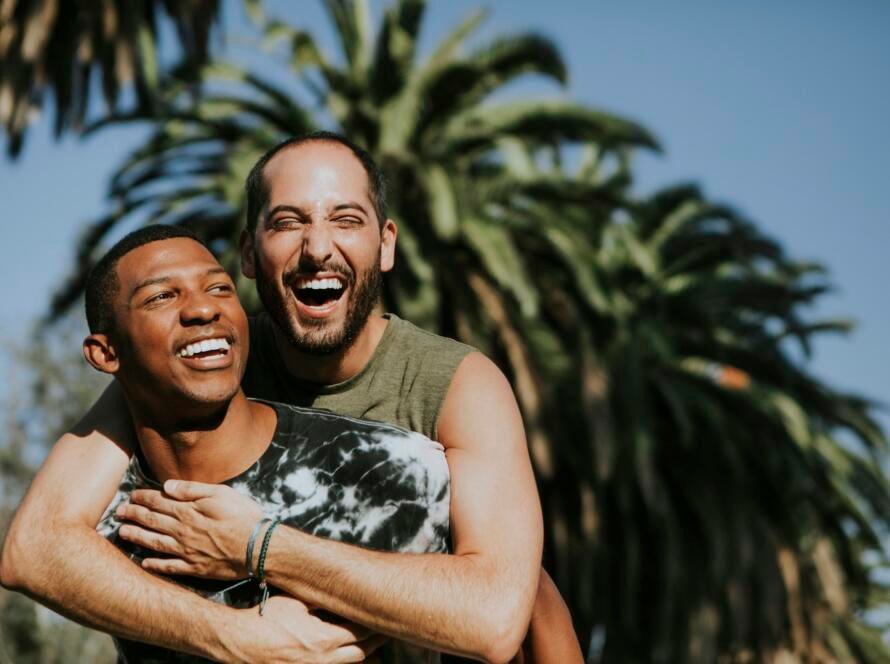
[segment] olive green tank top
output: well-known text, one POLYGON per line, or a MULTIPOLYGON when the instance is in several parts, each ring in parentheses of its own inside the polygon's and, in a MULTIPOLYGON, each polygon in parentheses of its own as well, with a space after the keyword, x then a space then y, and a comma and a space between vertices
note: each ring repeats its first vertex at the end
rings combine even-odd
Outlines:
POLYGON ((388 323, 373 355, 362 371, 346 381, 335 384, 318 384, 299 379, 288 372, 276 348, 271 318, 264 313, 250 320, 250 352, 248 364, 242 385, 247 396, 301 406, 325 409, 342 415, 394 424, 436 439, 436 430, 439 413, 454 374, 462 359, 475 349, 464 344, 423 330, 392 314, 385 314, 388 323))

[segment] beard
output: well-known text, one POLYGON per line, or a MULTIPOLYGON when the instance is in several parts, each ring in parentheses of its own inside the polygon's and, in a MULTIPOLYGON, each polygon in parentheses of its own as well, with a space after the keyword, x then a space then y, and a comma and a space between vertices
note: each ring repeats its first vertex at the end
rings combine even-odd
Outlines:
POLYGON ((296 350, 304 354, 318 356, 328 356, 348 350, 352 345, 365 325, 380 297, 382 289, 382 275, 379 256, 369 269, 357 275, 353 270, 343 263, 331 262, 320 264, 301 259, 298 265, 285 273, 281 284, 277 284, 274 278, 265 272, 259 257, 254 255, 257 291, 265 309, 285 335, 289 344, 296 350), (296 311, 291 300, 295 296, 288 284, 293 284, 298 277, 322 271, 336 273, 345 279, 346 287, 343 297, 347 297, 345 319, 341 325, 332 328, 327 320, 314 320, 302 321, 303 330, 298 328, 296 311))

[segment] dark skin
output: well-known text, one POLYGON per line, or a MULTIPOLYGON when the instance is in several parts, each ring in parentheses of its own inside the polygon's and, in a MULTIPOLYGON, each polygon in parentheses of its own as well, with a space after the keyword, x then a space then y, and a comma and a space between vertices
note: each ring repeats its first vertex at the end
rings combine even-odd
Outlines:
MULTIPOLYGON (((200 245, 184 238, 146 245, 123 257, 117 267, 119 286, 115 306, 115 331, 111 334, 92 334, 84 342, 84 352, 93 367, 116 376, 125 391, 139 443, 150 468, 159 480, 178 479, 215 483, 240 473, 265 451, 274 429, 274 417, 270 408, 247 400, 239 387, 246 360, 247 322, 228 277, 200 245), (214 347, 211 351, 184 358, 188 350, 203 342, 214 347)), ((251 525, 263 517, 257 506, 246 500, 238 504, 240 530, 232 538, 238 550, 251 525)), ((535 661, 545 654, 555 656, 548 639, 527 640, 521 656, 523 661, 535 661)), ((160 530, 171 517, 160 513, 151 514, 137 505, 127 509, 160 530)), ((121 536, 133 540, 134 526, 123 526, 121 536)), ((237 577, 245 574, 239 562, 230 572, 237 577)), ((365 648, 378 642, 365 640, 365 648)), ((538 602, 539 620, 543 604, 538 602)))
MULTIPOLYGON (((269 229, 260 229, 253 246, 246 244, 244 271, 248 277, 261 267, 271 278, 284 299, 291 297, 291 284, 278 278, 299 262, 301 253, 326 263, 329 255, 359 276, 365 274, 370 260, 380 259, 383 272, 392 267, 395 226, 389 219, 380 227, 368 200, 366 176, 359 167, 349 184, 336 178, 348 171, 349 152, 325 172, 328 178, 300 194, 287 184, 308 183, 311 178, 287 172, 300 164, 291 161, 271 162, 266 173, 271 199, 267 212, 276 210, 269 229), (282 197, 298 198, 291 209, 277 208, 282 197), (350 206, 337 209, 344 200, 350 206), (300 211, 292 219, 286 213, 300 211)), ((22 569, 51 567, 79 572, 74 560, 53 557, 54 546, 43 531, 30 531, 25 524, 55 519, 61 527, 71 523, 95 523, 102 506, 94 506, 104 494, 106 505, 126 463, 128 424, 120 419, 119 396, 109 392, 96 406, 77 433, 67 434, 54 449, 22 509, 16 532, 46 555, 45 562, 22 557, 22 569), (66 484, 73 468, 82 468, 94 485, 88 506, 83 505, 86 497, 66 484), (121 453, 114 439, 125 447, 121 453)), ((493 415, 501 408, 510 422, 514 417, 515 402, 503 376, 486 359, 476 354, 459 369, 447 398, 440 419, 439 435, 449 449, 449 461, 461 467, 454 473, 464 495, 478 498, 478 505, 490 507, 490 521, 475 527, 481 547, 502 520, 500 502, 477 495, 504 469, 505 448, 502 433, 504 420, 493 415), (479 447, 480 428, 472 424, 484 421, 492 425, 484 446, 479 447), (462 412, 487 405, 480 417, 464 417, 462 412), (479 393, 489 395, 490 401, 480 405, 479 393), (485 460, 485 469, 474 470, 478 460, 485 460)), ((577 643, 564 605, 546 601, 559 595, 546 573, 539 576, 530 563, 539 544, 507 547, 502 555, 519 551, 529 551, 529 559, 522 563, 523 594, 521 602, 526 624, 531 615, 533 638, 526 643, 577 643), (533 612, 531 608, 535 588, 538 596, 533 612), (539 610, 539 604, 558 610, 539 610)), ((322 383, 339 382, 355 374, 366 364, 382 334, 386 321, 372 316, 354 344, 343 352, 322 358, 304 354, 292 348, 284 337, 279 345, 284 363, 294 374, 322 383)), ((313 311, 285 299, 296 333, 313 335, 312 329, 336 328, 344 318, 342 307, 313 311)), ((521 474, 526 487, 533 487, 520 426, 509 446, 509 457, 518 470, 504 474, 504 482, 521 474)), ((37 572, 25 579, 34 594, 47 597, 66 592, 65 584, 45 584, 37 572)), ((517 643, 506 657, 502 647, 488 654, 493 659, 508 659, 520 642, 522 633, 500 640, 488 636, 481 646, 517 643)), ((333 154, 312 154, 313 177, 320 177, 319 163, 333 154)), ((124 632, 139 621, 108 615, 124 632)), ((507 537, 541 531, 533 526, 512 528, 507 537)), ((502 564, 491 568, 498 571, 516 570, 515 565, 502 564)), ((520 604, 506 599, 502 602, 506 612, 520 604)), ((104 608, 97 604, 88 615, 90 619, 104 608)), ((505 509, 515 509, 518 500, 508 500, 505 509)), ((296 154, 309 155, 308 147, 300 147, 296 154)), ((517 583, 502 583, 502 588, 517 588, 517 583)), ((496 493, 497 499, 505 499, 505 492, 496 493)), ((66 595, 59 595, 55 601, 63 602, 66 595)), ((478 516, 478 508, 466 512, 478 516)), ((509 622, 523 623, 519 616, 509 622)), ((533 514, 531 508, 520 513, 533 514)))
MULTIPOLYGON (((285 333, 277 339, 282 361, 291 373, 312 382, 338 383, 358 373, 368 361, 383 332, 386 321, 373 315, 354 344, 334 355, 317 356, 300 349, 293 338, 309 345, 342 328, 355 290, 349 287, 340 298, 322 307, 307 306, 295 289, 294 273, 320 279, 337 278, 342 272, 354 274, 359 283, 377 261, 383 272, 392 269, 397 229, 393 220, 377 220, 368 193, 367 174, 353 155, 340 145, 313 143, 280 153, 266 167, 267 200, 254 233, 242 236, 242 269, 245 275, 256 279, 266 294, 263 301, 285 333), (316 272, 304 268, 317 265, 316 272)), ((536 582, 515 598, 504 595, 504 605, 531 608, 531 638, 525 640, 528 654, 536 653, 540 661, 572 661, 565 658, 540 659, 545 653, 574 648, 576 662, 581 658, 569 615, 551 579, 543 572, 540 583, 531 564, 537 546, 534 534, 541 526, 525 518, 539 510, 515 400, 503 376, 486 358, 473 353, 457 371, 440 414, 437 439, 445 445, 453 482, 452 524, 459 539, 454 548, 455 554, 485 552, 486 558, 501 559, 483 578, 489 578, 508 567, 519 573, 494 583, 494 588, 519 588, 529 577, 536 582), (496 486, 501 476, 511 478, 503 488, 484 495, 481 488, 496 486), (484 439, 487 426, 491 431, 484 447, 465 448, 466 443, 484 439), (523 552, 523 557, 508 562, 502 556, 523 552), (506 533, 496 534, 507 522, 513 523, 506 533), (521 480, 515 494, 510 494, 515 480, 521 480), (505 544, 517 533, 521 537, 511 545, 505 544), (482 413, 470 415, 481 404, 482 413)), ((194 556, 193 560, 149 559, 145 564, 152 570, 187 572, 191 563, 214 566, 211 557, 194 556)), ((154 511, 170 508, 153 496, 138 494, 132 500, 154 511)), ((315 602, 337 601, 322 589, 300 587, 293 593, 317 593, 315 602)), ((132 541, 152 549, 153 534, 137 530, 132 541)), ((225 531, 225 524, 200 523, 203 531, 225 531)), ((515 633, 496 640, 490 632, 487 640, 513 641, 519 648, 515 633)), ((529 618, 506 617, 496 622, 528 622, 529 618)), ((369 616, 357 615, 353 618, 363 623, 369 616)), ((201 546, 189 538, 192 549, 201 546)))
MULTIPOLYGON (((263 454, 272 438, 276 423, 274 410, 266 405, 247 400, 240 386, 246 364, 248 345, 247 320, 228 275, 204 247, 189 239, 179 238, 146 244, 123 256, 116 267, 118 287, 114 303, 114 331, 89 335, 84 342, 84 356, 97 370, 114 375, 124 390, 139 446, 153 474, 161 481, 180 479, 216 483, 244 472, 263 454)), ((357 661, 373 652, 386 638, 356 625, 342 622, 333 627, 342 633, 311 653, 333 661, 357 661)), ((297 600, 282 598, 269 606, 274 616, 297 622, 318 621, 297 600)), ((257 504, 248 504, 245 515, 247 521, 257 522, 263 515, 257 504)), ((312 656, 298 650, 299 658, 312 656)), ((235 536, 246 540, 247 532, 235 536)), ((132 526, 122 526, 123 535, 132 526)))
POLYGON ((274 428, 271 409, 247 401, 240 389, 247 353, 247 321, 229 276, 205 249, 196 242, 184 238, 151 243, 124 255, 116 267, 119 286, 115 304, 115 330, 109 334, 90 334, 84 341, 85 359, 97 369, 115 376, 124 390, 138 440, 153 472, 161 482, 171 477, 186 477, 216 483, 238 474, 263 453, 274 428), (214 344, 214 350, 184 357, 184 350, 194 344, 214 344))
POLYGON ((268 441, 269 415, 247 406, 238 386, 247 348, 246 321, 231 284, 211 254, 193 241, 180 239, 161 242, 174 260, 155 272, 137 274, 143 261, 124 261, 115 308, 124 325, 108 335, 91 335, 84 343, 85 356, 98 368, 117 374, 133 387, 133 403, 127 403, 117 381, 77 427, 56 445, 35 478, 9 529, 0 562, 0 580, 5 587, 28 594, 59 612, 86 625, 120 636, 223 662, 361 661, 376 644, 368 630, 348 623, 332 624, 319 619, 300 601, 283 595, 271 598, 262 617, 254 611, 234 609, 210 602, 190 591, 143 571, 95 531, 95 526, 110 501, 137 442, 145 443, 151 466, 159 474, 193 470, 206 472, 210 481, 244 468, 245 457, 218 455, 205 469, 207 438, 218 429, 234 434, 257 427, 256 435, 247 439, 254 455, 268 441), (206 335, 224 337, 233 355, 192 367, 175 356, 180 345, 206 335), (132 341, 141 334, 159 344, 149 359, 132 341), (142 380, 165 396, 165 409, 154 409, 142 380), (145 293, 138 287, 151 280, 158 293, 145 293), (115 441, 109 448, 98 440, 115 441), (176 263, 186 271, 177 275, 176 263))

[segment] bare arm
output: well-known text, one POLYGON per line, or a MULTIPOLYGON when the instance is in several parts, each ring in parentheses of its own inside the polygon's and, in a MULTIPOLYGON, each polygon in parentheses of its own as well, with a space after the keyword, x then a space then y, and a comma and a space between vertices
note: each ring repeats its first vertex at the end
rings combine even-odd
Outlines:
POLYGON ((520 651, 514 660, 514 664, 583 664, 583 657, 568 609, 559 592, 549 575, 542 568, 538 590, 528 633, 520 651))
POLYGON ((92 627, 119 635, 149 642, 174 644, 182 650, 199 651, 177 637, 175 631, 180 623, 207 634, 206 625, 195 624, 202 612, 194 610, 199 598, 144 572, 97 534, 94 529, 104 509, 111 500, 127 466, 132 435, 127 408, 114 383, 78 425, 57 442, 35 478, 12 522, 3 549, 1 572, 4 586, 24 592, 62 613, 92 627), (162 601, 183 621, 152 620, 151 606, 162 601))
MULTIPOLYGON (((425 647, 487 660, 508 661, 519 649, 527 629, 537 588, 542 542, 541 513, 518 408, 506 377, 481 354, 470 354, 458 368, 440 415, 438 437, 445 446, 452 479, 451 523, 455 555, 378 552, 314 537, 290 528, 279 528, 272 538, 265 569, 270 583, 297 597, 378 631, 425 647)), ((132 526, 127 536, 135 542, 179 556, 178 560, 148 559, 143 565, 156 571, 232 576, 243 564, 244 541, 253 524, 238 516, 247 510, 235 506, 244 499, 229 488, 178 482, 196 493, 190 496, 171 488, 174 496, 186 502, 174 504, 156 492, 140 492, 162 516, 148 518, 144 505, 125 508, 124 516, 152 527, 162 522, 171 527, 163 535, 132 526), (207 533, 215 533, 205 544, 180 546, 189 537, 208 539, 207 533), (223 558, 217 563, 205 556, 215 547, 223 558), (163 515, 176 515, 176 523, 163 515)))
POLYGON ((288 617, 282 621, 258 619, 254 612, 239 611, 218 605, 141 569, 95 531, 95 526, 114 494, 127 465, 132 436, 129 415, 118 388, 113 383, 75 429, 61 437, 39 471, 9 528, 0 561, 0 580, 5 587, 25 593, 78 622, 120 636, 224 661, 271 661, 286 651, 298 652, 299 642, 292 633, 295 624, 305 628, 301 637, 322 633, 334 649, 359 638, 348 628, 326 624, 307 613, 301 602, 276 600, 275 610, 288 617))

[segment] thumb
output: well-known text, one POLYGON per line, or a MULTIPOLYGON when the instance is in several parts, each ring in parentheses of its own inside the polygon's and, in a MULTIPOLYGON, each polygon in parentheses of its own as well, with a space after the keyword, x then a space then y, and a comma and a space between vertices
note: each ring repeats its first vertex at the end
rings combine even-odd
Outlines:
POLYGON ((181 480, 167 480, 164 484, 164 492, 170 496, 179 500, 188 500, 192 501, 198 499, 212 496, 217 489, 217 485, 191 481, 181 480))

